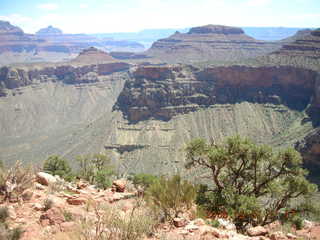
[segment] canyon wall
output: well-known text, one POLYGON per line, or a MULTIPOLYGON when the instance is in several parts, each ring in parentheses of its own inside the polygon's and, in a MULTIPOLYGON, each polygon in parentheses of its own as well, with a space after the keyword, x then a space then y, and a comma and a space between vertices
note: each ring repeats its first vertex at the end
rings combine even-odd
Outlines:
POLYGON ((314 95, 315 81, 318 75, 315 71, 291 67, 248 67, 244 66, 214 67, 206 68, 202 70, 189 66, 185 67, 179 66, 162 66, 160 67, 148 66, 138 68, 132 75, 132 78, 126 83, 124 89, 118 99, 115 109, 121 110, 130 122, 136 122, 149 119, 170 120, 173 116, 194 111, 217 104, 232 104, 244 102, 259 103, 269 103, 277 105, 284 105, 291 109, 300 111, 304 110, 307 106, 314 95))

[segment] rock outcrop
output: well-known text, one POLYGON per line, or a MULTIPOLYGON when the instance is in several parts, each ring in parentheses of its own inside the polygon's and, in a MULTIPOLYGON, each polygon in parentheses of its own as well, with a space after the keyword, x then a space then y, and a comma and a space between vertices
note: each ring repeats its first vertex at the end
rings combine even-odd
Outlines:
POLYGON ((11 25, 9 22, 5 21, 0 21, 0 32, 1 36, 3 34, 10 35, 8 34, 18 35, 22 35, 24 34, 22 30, 18 27, 11 25))
POLYGON ((293 109, 301 111, 307 107, 313 94, 316 79, 319 75, 313 71, 290 67, 249 67, 241 66, 219 67, 213 67, 202 70, 191 67, 177 66, 150 66, 140 67, 132 74, 133 78, 125 84, 124 90, 120 95, 115 109, 121 110, 131 123, 146 120, 151 118, 169 121, 174 116, 218 104, 234 104, 246 101, 254 103, 268 103, 285 105, 293 109))
POLYGON ((37 45, 41 44, 42 40, 38 39, 31 35, 26 34, 18 27, 12 25, 8 22, 0 20, 0 53, 2 53, 8 51, 20 52, 27 51, 33 51, 35 50, 37 45))
MULTIPOLYGON (((303 239, 307 238, 318 239, 320 225, 316 222, 303 221, 308 223, 303 229, 295 232, 295 234, 285 234, 277 230, 282 226, 277 223, 263 227, 259 226, 248 230, 249 236, 243 233, 237 232, 235 228, 227 228, 222 225, 215 227, 211 226, 212 219, 195 218, 193 210, 186 210, 180 213, 181 217, 174 218, 173 221, 159 222, 149 220, 146 225, 146 220, 152 210, 147 204, 138 197, 135 189, 121 193, 117 192, 112 192, 111 188, 103 189, 97 189, 95 185, 88 185, 80 191, 75 191, 74 187, 75 183, 62 181, 59 185, 43 186, 43 189, 38 189, 32 185, 28 190, 34 194, 28 199, 23 199, 18 202, 1 202, 0 207, 8 210, 10 220, 5 223, 11 228, 19 227, 22 231, 20 240, 27 240, 50 239, 56 240, 59 239, 69 239, 80 234, 86 236, 96 239, 103 234, 109 239, 118 239, 117 235, 127 235, 131 229, 123 227, 132 224, 136 225, 143 224, 150 228, 139 228, 140 232, 145 232, 144 240, 170 239, 181 240, 185 239, 194 240, 228 239, 231 240, 255 240, 259 239, 268 240, 288 240, 300 238, 303 239), (109 224, 113 224, 111 229, 109 224), (152 229, 148 224, 152 224, 152 229)), ((230 225, 234 225, 230 220, 222 219, 215 219, 219 222, 229 222, 230 225)))
POLYGON ((310 133, 305 137, 301 140, 296 143, 295 147, 302 155, 304 159, 304 164, 306 168, 310 170, 310 176, 311 180, 319 184, 320 184, 320 179, 316 176, 319 176, 320 166, 320 160, 319 162, 320 156, 320 128, 316 128, 315 130, 310 133))
POLYGON ((222 34, 226 35, 233 34, 244 34, 244 32, 241 28, 235 27, 226 26, 220 25, 205 25, 207 26, 198 27, 194 27, 189 30, 188 34, 222 34))
MULTIPOLYGON (((30 85, 34 83, 43 82, 53 82, 60 81, 66 84, 70 84, 91 83, 99 81, 99 76, 109 75, 115 72, 125 71, 129 69, 130 65, 126 63, 116 62, 106 63, 79 66, 67 65, 45 67, 38 69, 37 67, 29 69, 10 67, 4 67, 0 68, 0 89, 5 96, 5 89, 13 89, 30 85)), ((94 56, 98 55, 97 61, 103 62, 110 59, 108 55, 102 52, 98 51, 98 54, 93 54, 94 56)), ((82 63, 82 56, 80 56, 79 62, 82 63)), ((91 63, 93 63, 97 60, 93 59, 91 63)), ((87 56, 83 56, 85 60, 87 56)))
POLYGON ((105 52, 97 49, 97 48, 92 47, 87 49, 86 49, 81 52, 80 53, 73 61, 73 62, 83 64, 95 64, 105 62, 115 62, 115 60, 112 56, 105 52))
POLYGON ((36 35, 42 36, 55 35, 59 35, 63 34, 62 30, 61 30, 58 28, 54 28, 54 27, 50 25, 51 26, 46 27, 48 28, 43 28, 36 32, 36 35))
POLYGON ((319 59, 320 57, 320 31, 318 28, 317 30, 311 31, 310 32, 306 31, 297 35, 294 42, 286 44, 279 50, 274 53, 274 54, 283 56, 300 57, 304 57, 308 58, 319 59))
POLYGON ((187 34, 177 32, 168 38, 157 40, 145 54, 165 62, 174 63, 183 63, 202 62, 209 61, 213 62, 228 61, 233 61, 260 56, 274 51, 279 48, 282 44, 274 42, 267 42, 256 40, 244 34, 243 30, 240 28, 216 25, 207 25, 205 26, 192 28, 187 34))

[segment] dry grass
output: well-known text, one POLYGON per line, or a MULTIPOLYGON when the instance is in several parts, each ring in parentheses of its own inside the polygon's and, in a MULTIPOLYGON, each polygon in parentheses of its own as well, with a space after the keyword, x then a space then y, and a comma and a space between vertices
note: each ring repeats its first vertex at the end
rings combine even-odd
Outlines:
POLYGON ((91 206, 94 214, 92 215, 88 214, 79 221, 78 227, 77 231, 73 232, 69 237, 70 240, 78 239, 79 240, 138 240, 153 233, 156 222, 156 218, 148 212, 144 204, 141 200, 136 202, 132 209, 125 213, 121 211, 117 205, 95 205, 91 206))

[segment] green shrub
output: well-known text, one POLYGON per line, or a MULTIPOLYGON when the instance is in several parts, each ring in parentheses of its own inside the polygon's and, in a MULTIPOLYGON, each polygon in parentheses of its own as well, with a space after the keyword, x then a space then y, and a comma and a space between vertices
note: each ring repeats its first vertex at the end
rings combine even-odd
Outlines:
POLYGON ((275 152, 268 146, 259 146, 247 139, 243 139, 237 136, 228 139, 223 143, 219 145, 212 143, 207 144, 204 140, 198 139, 191 142, 186 148, 188 163, 186 167, 199 168, 206 171, 208 179, 212 179, 209 184, 200 187, 198 192, 197 203, 202 206, 210 212, 218 214, 225 212, 231 217, 239 230, 243 230, 249 223, 254 226, 269 224, 279 219, 282 211, 285 209, 296 209, 296 211, 305 213, 315 210, 305 204, 312 195, 318 191, 316 185, 309 183, 306 178, 307 171, 302 168, 302 160, 300 154, 292 149, 286 149, 279 152, 275 152), (298 198, 302 198, 299 203, 294 200, 298 198))
POLYGON ((55 156, 50 156, 44 163, 43 167, 43 171, 52 175, 57 175, 64 179, 68 181, 71 181, 73 178, 72 172, 71 168, 66 160, 54 155, 55 156))
POLYGON ((53 206, 53 201, 52 200, 47 198, 48 199, 45 199, 43 203, 44 209, 43 207, 44 211, 46 211, 52 208, 53 206))
POLYGON ((209 225, 215 228, 218 228, 220 225, 219 221, 216 219, 212 220, 211 219, 208 223, 209 225))
POLYGON ((159 177, 149 174, 141 173, 139 174, 134 175, 132 180, 134 185, 137 187, 137 186, 141 186, 142 188, 146 189, 160 179, 159 178, 159 177))
POLYGON ((77 156, 77 161, 79 165, 79 171, 78 175, 85 180, 89 181, 91 184, 95 184, 97 187, 105 189, 106 188, 111 186, 112 182, 112 175, 114 175, 113 168, 110 163, 110 160, 106 155, 102 154, 95 154, 93 155, 77 156))
POLYGON ((68 222, 73 221, 73 217, 72 213, 66 210, 62 210, 64 211, 62 212, 65 220, 66 221, 68 222))
POLYGON ((190 209, 193 203, 196 196, 196 190, 194 186, 188 182, 184 180, 182 180, 180 176, 176 175, 168 179, 162 177, 157 181, 154 182, 147 190, 145 195, 146 199, 150 206, 155 212, 159 212, 167 219, 171 220, 186 210, 190 209))
POLYGON ((8 207, 0 207, 0 223, 5 223, 5 222, 9 216, 9 212, 7 208, 8 207))
POLYGON ((103 169, 98 171, 97 172, 95 178, 95 183, 98 188, 105 189, 109 187, 111 187, 112 183, 111 176, 113 175, 113 171, 109 169, 105 169, 104 171, 103 169))
POLYGON ((295 216, 292 220, 293 225, 294 225, 297 230, 301 230, 302 229, 304 225, 303 223, 303 219, 299 216, 295 216))

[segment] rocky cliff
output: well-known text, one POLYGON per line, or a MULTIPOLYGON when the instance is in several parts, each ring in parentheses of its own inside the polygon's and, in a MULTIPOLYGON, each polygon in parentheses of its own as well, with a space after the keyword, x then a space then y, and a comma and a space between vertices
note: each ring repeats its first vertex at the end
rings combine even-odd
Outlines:
POLYGON ((124 71, 129 69, 129 64, 125 63, 117 62, 113 62, 115 63, 110 63, 86 65, 82 66, 64 65, 45 67, 38 69, 37 67, 28 69, 11 67, 4 67, 0 68, 0 88, 2 91, 3 95, 5 95, 6 90, 14 89, 23 87, 34 84, 48 82, 61 82, 66 84, 70 84, 91 83, 99 81, 99 77, 112 74, 112 73, 117 72, 124 71))
POLYGON ((268 42, 256 40, 244 34, 243 30, 239 28, 233 27, 214 25, 207 25, 205 26, 192 28, 187 34, 177 32, 168 38, 157 40, 146 53, 148 55, 166 62, 175 63, 189 63, 203 61, 235 61, 241 59, 251 58, 263 55, 279 49, 282 44, 274 42, 268 42))
POLYGON ((145 120, 150 118, 164 120, 169 120, 174 116, 218 104, 234 104, 243 102, 262 103, 270 103, 278 105, 284 105, 292 109, 301 111, 307 107, 314 93, 315 82, 319 74, 313 71, 290 67, 250 67, 242 66, 220 67, 212 67, 201 70, 193 67, 173 66, 162 66, 158 67, 150 66, 145 66, 139 68, 133 72, 131 81, 126 82, 123 92, 119 96, 116 108, 122 111, 131 123, 145 120))
POLYGON ((186 65, 146 66, 133 67, 128 71, 128 65, 121 63, 107 63, 102 64, 76 66, 68 65, 27 68, 1 68, 1 83, 6 97, 0 97, 0 110, 5 113, 0 116, 0 158, 8 162, 20 159, 26 161, 43 161, 48 155, 59 154, 71 159, 80 154, 107 151, 112 157, 117 170, 123 173, 135 172, 166 173, 177 173, 182 171, 184 162, 183 148, 187 142, 194 138, 199 137, 220 141, 227 136, 238 134, 252 138, 259 143, 267 143, 276 146, 293 146, 297 140, 301 140, 315 129, 311 117, 304 110, 311 106, 316 107, 314 84, 317 84, 318 72, 292 67, 276 67, 272 66, 256 67, 242 66, 198 68, 186 65))
POLYGON ((55 35, 59 35, 63 34, 62 30, 61 30, 58 28, 56 28, 50 25, 51 26, 46 27, 48 28, 43 28, 37 31, 36 34, 37 35, 42 36, 55 35))
POLYGON ((298 57, 300 56, 310 58, 319 59, 320 57, 320 31, 318 28, 317 30, 311 31, 306 31, 302 33, 295 37, 295 41, 291 43, 285 44, 280 50, 275 52, 275 54, 278 54, 282 56, 289 56, 298 57))
POLYGON ((104 144, 111 117, 110 112, 127 78, 128 63, 108 63, 85 65, 60 65, 44 66, 4 67, 0 68, 0 83, 2 95, 0 99, 0 122, 0 159, 9 164, 19 159, 25 162, 31 162, 35 163, 43 161, 48 155, 57 154, 75 156, 82 153, 99 152, 103 149, 104 144))
POLYGON ((97 49, 98 48, 90 47, 92 48, 85 49, 81 52, 80 53, 76 58, 72 60, 72 62, 82 64, 94 64, 106 62, 114 62, 116 61, 112 56, 105 52, 97 49))
MULTIPOLYGON (((227 136, 238 134, 252 138, 257 142, 270 144, 276 147, 293 146, 298 141, 304 141, 305 150, 300 151, 307 153, 318 148, 313 145, 318 135, 314 135, 319 123, 320 95, 319 65, 314 57, 308 57, 310 52, 306 47, 306 57, 301 55, 297 65, 294 57, 288 56, 286 52, 270 54, 265 62, 258 61, 253 64, 189 65, 152 65, 148 63, 134 66, 126 63, 98 61, 109 61, 110 56, 95 49, 84 51, 76 61, 51 65, 37 65, 0 68, 0 111, 5 114, 0 114, 0 158, 9 163, 19 159, 29 162, 41 162, 49 155, 59 154, 69 159, 73 159, 80 154, 105 151, 112 156, 116 169, 123 173, 137 172, 160 173, 177 173, 190 174, 183 171, 184 159, 183 147, 192 139, 198 137, 220 141, 227 136), (276 59, 282 63, 277 64, 276 59)), ((169 46, 175 46, 168 55, 178 53, 190 59, 189 50, 194 54, 195 46, 205 46, 201 51, 210 52, 206 46, 217 46, 214 53, 228 54, 236 49, 247 54, 242 47, 265 44, 249 38, 243 34, 241 29, 216 26, 207 26, 193 29, 187 34, 175 33, 182 38, 168 41, 162 51, 169 46), (215 44, 209 41, 214 34, 215 44)))

